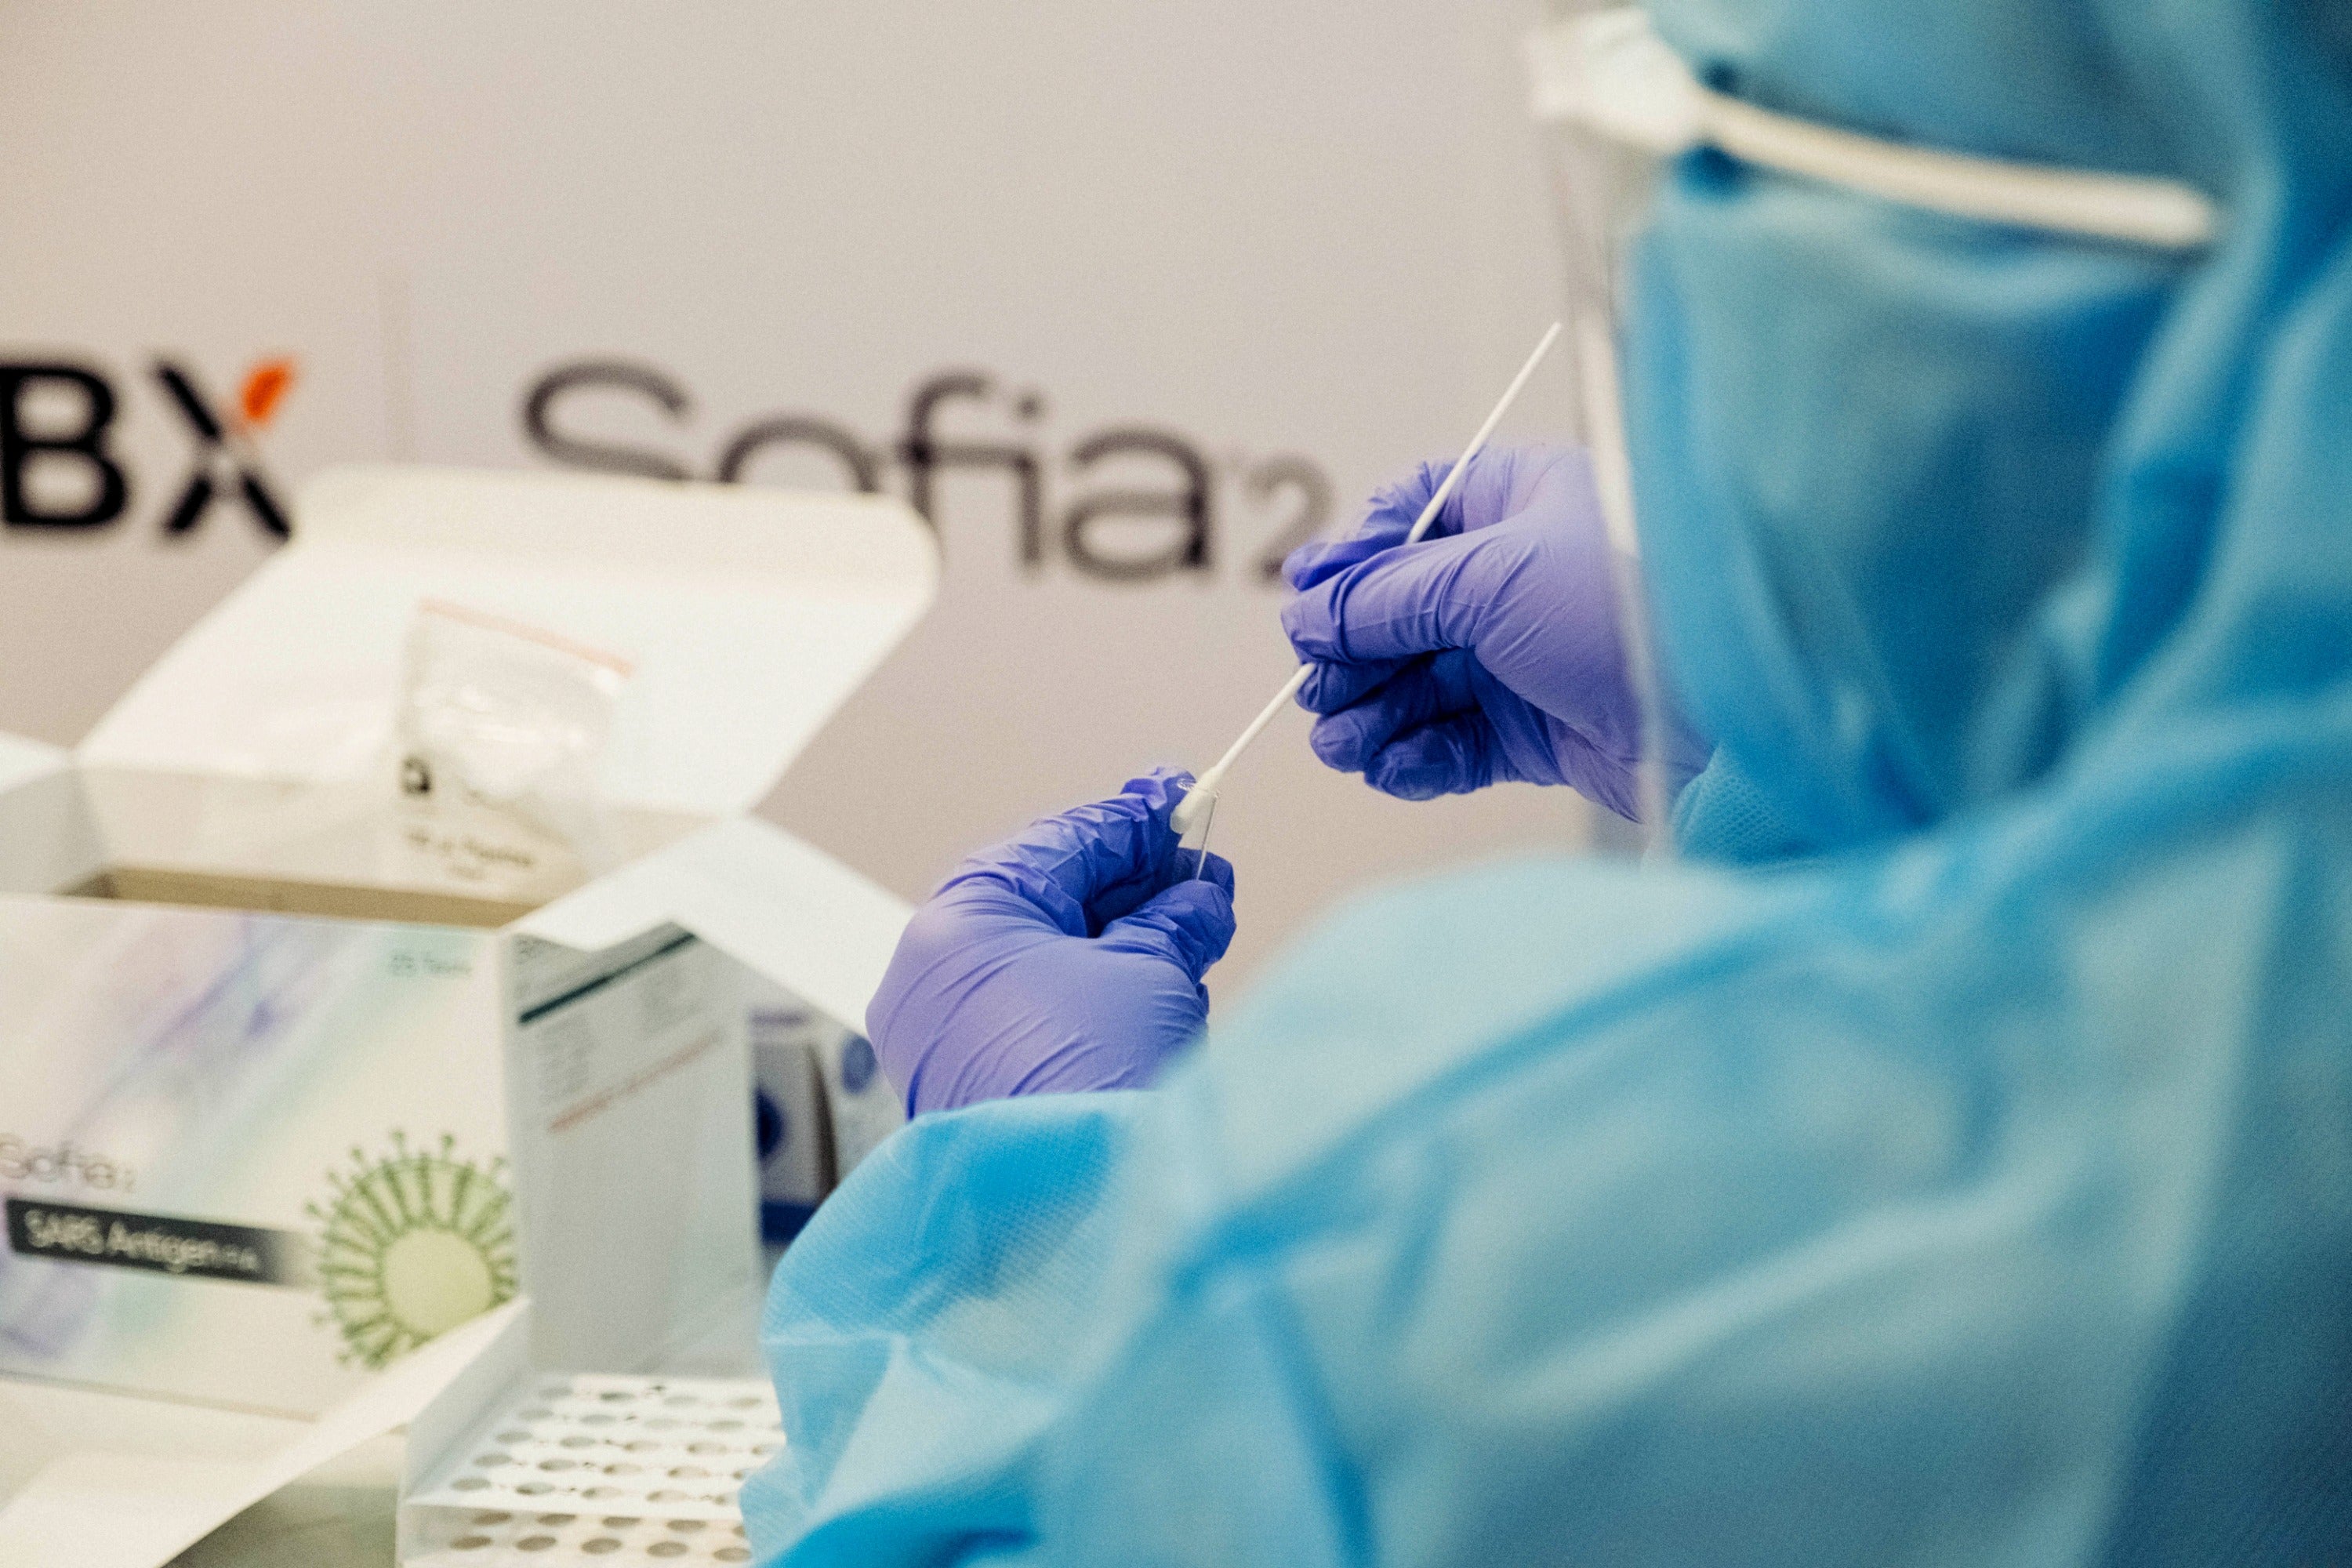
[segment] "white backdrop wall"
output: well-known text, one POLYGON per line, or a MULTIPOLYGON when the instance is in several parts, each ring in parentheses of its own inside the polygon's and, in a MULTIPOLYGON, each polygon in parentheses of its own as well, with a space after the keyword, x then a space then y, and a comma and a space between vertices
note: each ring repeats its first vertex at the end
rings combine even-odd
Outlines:
MULTIPOLYGON (((1534 142, 1521 118, 1516 42, 1534 6, 1513 0, 961 4, 908 0, 363 5, 6 0, 0 10, 0 374, 18 485, 0 532, 0 727, 68 742, 272 543, 237 484, 248 467, 279 497, 321 464, 381 456, 511 467, 587 461, 712 477, 728 459, 743 481, 927 491, 948 563, 936 613, 803 758, 766 808, 772 816, 912 897, 971 847, 1157 762, 1206 763, 1289 667, 1262 563, 1327 496, 1337 525, 1383 477, 1459 445, 1552 311, 1551 252, 1534 142), (211 409, 232 404, 253 366, 282 355, 297 379, 246 449, 210 448, 158 374, 168 363, 211 409), (86 372, 115 400, 103 450, 125 479, 118 513, 88 458, 59 448, 90 423, 89 384, 53 370, 86 372), (166 526, 206 453, 218 494, 178 533, 166 526), (910 408, 932 387, 927 432, 910 408)), ((1517 789, 1416 808, 1321 770, 1289 719, 1236 779, 1216 826, 1243 879, 1235 979, 1345 889, 1436 864, 1584 841, 1586 816, 1565 794, 1517 789)), ((1565 427, 1565 373, 1538 386, 1513 424, 1523 438, 1565 427)))

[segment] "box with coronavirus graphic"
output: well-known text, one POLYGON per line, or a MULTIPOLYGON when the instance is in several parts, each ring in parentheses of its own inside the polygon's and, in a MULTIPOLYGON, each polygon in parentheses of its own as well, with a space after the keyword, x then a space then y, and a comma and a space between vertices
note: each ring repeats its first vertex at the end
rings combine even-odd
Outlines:
POLYGON ((114 900, 1 899, 0 1196, 7 1234, 0 1257, 0 1371, 299 1411, 332 1398, 344 1364, 373 1365, 513 1293, 518 1269, 500 1058, 469 1025, 494 1013, 498 965, 486 935, 467 931, 149 906, 114 900))
POLYGON ((534 1341, 549 1365, 614 1373, 654 1364, 759 1283, 759 1187, 746 994, 789 994, 823 1017, 860 1017, 906 909, 840 862, 743 814, 929 602, 936 556, 921 521, 888 500, 575 477, 364 468, 323 476, 301 495, 293 541, 168 653, 73 752, 0 740, 0 1374, 307 1416, 335 1405, 375 1369, 523 1290, 534 1300, 534 1341), (593 654, 622 672, 593 753, 593 823, 425 810, 395 713, 422 614, 593 654))

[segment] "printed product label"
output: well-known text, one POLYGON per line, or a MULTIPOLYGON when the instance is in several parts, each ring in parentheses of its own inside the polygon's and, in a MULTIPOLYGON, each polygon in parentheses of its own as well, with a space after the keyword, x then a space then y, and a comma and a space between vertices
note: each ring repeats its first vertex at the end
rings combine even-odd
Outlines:
POLYGON ((21 1256, 261 1285, 305 1286, 310 1282, 307 1238, 289 1232, 184 1218, 70 1205, 13 1197, 5 1200, 5 1222, 10 1249, 21 1256))

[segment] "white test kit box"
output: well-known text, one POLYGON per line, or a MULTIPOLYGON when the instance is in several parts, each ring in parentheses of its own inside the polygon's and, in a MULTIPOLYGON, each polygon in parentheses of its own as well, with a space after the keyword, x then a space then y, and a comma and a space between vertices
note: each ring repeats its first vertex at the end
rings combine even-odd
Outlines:
POLYGON ((314 1417, 417 1343, 527 1289, 536 1353, 547 1366, 617 1373, 649 1366, 761 1283, 743 982, 749 973, 835 1019, 858 1020, 908 912, 899 900, 748 813, 819 726, 926 610, 938 570, 929 529, 892 500, 578 476, 361 468, 325 474, 302 492, 294 540, 175 646, 71 752, 0 739, 0 1373, 314 1417), (423 603, 540 628, 629 664, 601 759, 602 865, 551 842, 482 847, 463 823, 432 842, 400 805, 393 723, 407 638, 423 603))

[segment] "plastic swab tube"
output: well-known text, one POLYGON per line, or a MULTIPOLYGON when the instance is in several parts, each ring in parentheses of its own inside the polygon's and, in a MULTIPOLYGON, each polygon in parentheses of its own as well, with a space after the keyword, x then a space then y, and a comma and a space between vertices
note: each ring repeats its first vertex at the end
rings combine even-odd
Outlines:
MULTIPOLYGON (((1195 871, 1205 863, 1205 845, 1218 792, 1229 770, 1254 742, 1296 698, 1314 667, 1303 664, 1248 725, 1217 762, 1198 776, 1196 783, 1171 813, 1171 823, 1180 834, 1181 847, 1195 854, 1195 871)), ((1402 542, 1409 546, 1423 540, 1444 504, 1563 331, 1557 321, 1546 331, 1424 508, 1402 542)))

